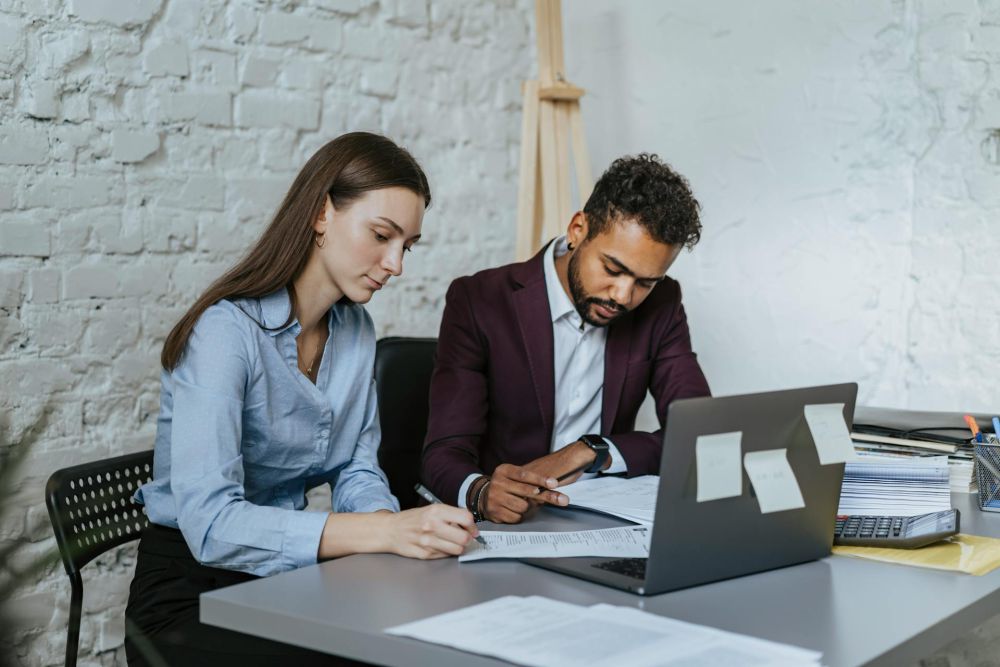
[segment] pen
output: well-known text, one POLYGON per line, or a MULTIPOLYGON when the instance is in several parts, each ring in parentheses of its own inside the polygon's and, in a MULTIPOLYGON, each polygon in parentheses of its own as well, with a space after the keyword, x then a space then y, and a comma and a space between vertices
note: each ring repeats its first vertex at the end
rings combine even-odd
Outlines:
POLYGON ((573 475, 583 471, 591 465, 591 463, 586 463, 558 477, 556 480, 560 482, 568 478, 573 475))
POLYGON ((983 437, 981 432, 975 419, 970 415, 966 415, 963 417, 969 428, 972 433, 973 439, 977 442, 983 442, 983 437))
MULTIPOLYGON (((425 487, 421 483, 417 483, 414 488, 417 494, 421 496, 425 500, 432 504, 443 504, 441 500, 439 499, 425 487)), ((486 544, 484 539, 478 534, 474 539, 482 545, 486 544)))

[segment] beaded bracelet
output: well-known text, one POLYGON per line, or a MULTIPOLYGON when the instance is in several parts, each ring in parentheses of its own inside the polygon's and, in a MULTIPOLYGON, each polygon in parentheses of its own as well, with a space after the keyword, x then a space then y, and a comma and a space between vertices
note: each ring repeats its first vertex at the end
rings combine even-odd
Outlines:
POLYGON ((484 476, 475 482, 475 488, 471 489, 473 492, 473 496, 470 502, 467 503, 468 508, 470 509, 476 522, 484 521, 484 516, 480 509, 480 501, 484 489, 489 483, 489 478, 484 476), (487 480, 484 483, 478 483, 483 479, 487 480))
POLYGON ((477 512, 481 518, 480 520, 487 520, 483 507, 488 505, 488 500, 489 488, 491 484, 491 479, 488 479, 480 491, 477 498, 477 512))

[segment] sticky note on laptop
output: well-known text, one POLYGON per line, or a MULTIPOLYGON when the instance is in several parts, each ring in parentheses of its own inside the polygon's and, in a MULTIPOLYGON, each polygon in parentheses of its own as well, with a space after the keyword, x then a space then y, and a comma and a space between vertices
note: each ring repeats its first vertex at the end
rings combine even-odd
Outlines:
POLYGON ((745 453, 743 463, 754 490, 762 513, 768 513, 800 508, 805 506, 801 491, 787 457, 787 450, 782 448, 745 453))
POLYGON ((812 436, 821 464, 841 463, 853 460, 857 457, 843 414, 844 404, 839 402, 834 404, 823 404, 805 405, 804 414, 812 436))
POLYGON ((697 436, 696 444, 697 502, 702 502, 742 495, 741 437, 742 431, 697 436))

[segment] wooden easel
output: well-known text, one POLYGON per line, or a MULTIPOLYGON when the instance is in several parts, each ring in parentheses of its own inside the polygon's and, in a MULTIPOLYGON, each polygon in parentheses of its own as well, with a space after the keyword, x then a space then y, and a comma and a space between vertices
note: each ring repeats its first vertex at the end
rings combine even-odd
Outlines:
POLYGON ((536 23, 539 78, 523 84, 523 107, 517 223, 516 256, 518 260, 527 259, 548 239, 564 231, 573 213, 570 192, 570 148, 582 208, 593 187, 591 178, 579 100, 586 92, 566 81, 563 52, 561 0, 536 0, 536 23))

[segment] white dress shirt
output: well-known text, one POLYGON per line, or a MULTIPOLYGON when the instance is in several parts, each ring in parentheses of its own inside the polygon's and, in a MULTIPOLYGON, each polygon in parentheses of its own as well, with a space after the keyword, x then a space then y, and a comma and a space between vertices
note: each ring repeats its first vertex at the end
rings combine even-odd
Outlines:
MULTIPOLYGON (((546 287, 553 327, 553 352, 555 389, 554 422, 550 451, 555 451, 578 440, 583 434, 600 434, 604 376, 604 358, 607 328, 593 326, 583 321, 559 279, 555 266, 555 258, 564 255, 568 250, 567 239, 563 236, 553 241, 546 250, 543 262, 546 287)), ((626 472, 626 465, 619 451, 609 439, 603 438, 609 446, 611 463, 605 474, 626 472)), ((473 474, 466 478, 459 491, 458 506, 464 507, 469 486, 481 475, 473 474)), ((595 477, 594 473, 584 473, 580 479, 595 477)))

